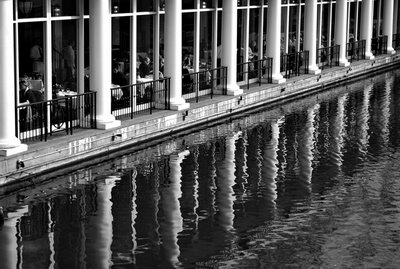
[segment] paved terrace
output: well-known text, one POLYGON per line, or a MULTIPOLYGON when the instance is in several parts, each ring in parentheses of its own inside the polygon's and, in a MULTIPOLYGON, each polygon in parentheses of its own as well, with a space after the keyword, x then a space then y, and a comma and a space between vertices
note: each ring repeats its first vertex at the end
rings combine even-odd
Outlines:
POLYGON ((27 151, 17 155, 6 157, 0 157, 0 187, 6 186, 0 193, 7 189, 14 189, 10 187, 17 182, 19 187, 27 186, 37 181, 38 176, 42 180, 77 169, 124 154, 130 151, 137 150, 160 143, 191 131, 195 128, 215 124, 219 121, 238 116, 245 111, 254 109, 269 104, 279 104, 324 90, 330 89, 336 85, 356 79, 362 79, 369 74, 391 68, 400 63, 400 54, 378 56, 373 60, 364 60, 353 62, 350 67, 335 67, 322 70, 321 74, 292 77, 282 84, 268 84, 263 82, 261 86, 257 83, 250 85, 249 91, 245 88, 242 96, 230 96, 214 95, 212 99, 205 97, 197 103, 192 103, 187 111, 174 111, 156 110, 150 115, 137 116, 133 119, 123 119, 120 127, 108 130, 86 129, 76 129, 73 135, 55 134, 46 141, 29 142, 27 151), (18 162, 24 166, 17 165, 18 162))

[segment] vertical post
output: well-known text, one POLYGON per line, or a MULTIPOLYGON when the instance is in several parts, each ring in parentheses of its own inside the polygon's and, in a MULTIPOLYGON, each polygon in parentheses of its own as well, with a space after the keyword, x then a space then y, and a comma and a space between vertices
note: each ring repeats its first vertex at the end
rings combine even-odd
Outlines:
POLYGON ((240 89, 236 82, 237 58, 237 1, 229 0, 223 0, 222 28, 222 66, 227 66, 227 95, 239 95, 243 93, 243 90, 240 89))
POLYGON ((335 24, 335 43, 340 46, 339 55, 339 65, 342 66, 349 66, 350 64, 347 60, 346 55, 347 45, 346 38, 347 18, 347 0, 337 0, 336 3, 336 10, 335 15, 336 13, 335 24))
POLYGON ((317 0, 306 0, 305 5, 305 23, 304 46, 304 50, 309 50, 309 73, 314 74, 318 74, 322 72, 318 67, 316 63, 316 52, 317 54, 316 46, 317 42, 316 38, 317 28, 317 0))
POLYGON ((272 83, 282 84, 287 80, 280 74, 280 51, 281 29, 281 0, 273 0, 269 2, 267 20, 268 18, 267 33, 267 56, 273 58, 272 71, 272 83))
POLYGON ((89 13, 90 17, 89 22, 89 26, 90 30, 89 37, 91 49, 90 50, 90 80, 91 90, 96 91, 97 93, 96 103, 97 113, 96 117, 97 123, 97 128, 102 129, 107 129, 117 127, 122 123, 111 114, 111 95, 110 91, 111 85, 111 24, 110 1, 106 0, 89 0, 89 13))
POLYGON ((361 6, 362 4, 361 19, 361 40, 365 40, 366 41, 365 50, 365 55, 366 59, 370 59, 371 60, 375 58, 371 51, 371 40, 372 36, 373 18, 373 0, 363 0, 361 6))
POLYGON ((393 47, 393 10, 394 4, 393 0, 386 0, 384 3, 384 14, 383 19, 384 17, 383 26, 383 35, 385 35, 388 37, 387 44, 387 52, 388 54, 392 54, 396 53, 393 47))
POLYGON ((171 78, 170 87, 170 110, 182 110, 187 109, 191 106, 182 97, 182 26, 182 4, 180 0, 168 0, 165 4, 165 28, 164 32, 165 42, 165 75, 171 78))
POLYGON ((21 143, 19 139, 17 138, 15 133, 16 127, 15 97, 14 72, 14 45, 13 22, 13 0, 1 0, 0 3, 0 59, 0 156, 7 156, 19 153, 27 150, 27 145, 21 143))

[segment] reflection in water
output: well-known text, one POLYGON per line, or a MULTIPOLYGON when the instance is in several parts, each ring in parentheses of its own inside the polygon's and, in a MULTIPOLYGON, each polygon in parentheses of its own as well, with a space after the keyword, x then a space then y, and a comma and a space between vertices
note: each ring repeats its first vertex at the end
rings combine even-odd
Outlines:
POLYGON ((179 259, 180 251, 178 243, 178 235, 183 229, 183 219, 181 214, 179 200, 182 196, 181 185, 181 163, 185 157, 191 153, 187 150, 170 156, 170 175, 168 185, 163 188, 161 192, 161 201, 164 219, 161 223, 161 234, 163 241, 163 249, 165 257, 169 264, 175 268, 179 267, 179 259))
POLYGON ((96 197, 97 195, 96 204, 96 215, 92 216, 87 226, 86 236, 87 236, 86 250, 87 262, 91 264, 95 268, 108 268, 112 265, 111 254, 111 249, 113 230, 112 226, 113 222, 112 207, 112 190, 120 178, 113 176, 104 178, 106 179, 97 185, 96 197))
POLYGON ((147 148, 65 175, 57 177, 32 187, 0 197, 0 206, 4 211, 4 223, 0 220, 0 268, 261 268, 362 268, 397 268, 400 263, 400 180, 400 82, 400 70, 341 87, 274 108, 257 112, 162 143, 153 148, 147 148), (181 145, 188 149, 180 152, 181 145))
POLYGON ((240 135, 240 131, 232 136, 226 138, 226 146, 224 160, 220 163, 219 168, 217 171, 217 186, 218 190, 217 195, 217 206, 219 211, 218 214, 218 222, 221 227, 226 231, 233 232, 234 216, 233 204, 234 202, 234 195, 233 187, 235 183, 235 154, 236 146, 235 144, 238 139, 240 135))

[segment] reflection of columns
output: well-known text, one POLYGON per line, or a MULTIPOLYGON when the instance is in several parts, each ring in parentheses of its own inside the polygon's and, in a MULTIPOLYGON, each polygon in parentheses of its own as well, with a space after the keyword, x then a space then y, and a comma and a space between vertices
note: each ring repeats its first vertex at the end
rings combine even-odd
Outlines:
MULTIPOLYGON (((271 0, 268 5, 268 9, 267 18, 268 21, 267 26, 267 56, 273 58, 272 75, 272 79, 273 83, 283 83, 287 80, 280 74, 280 51, 281 29, 281 0, 271 0)), ((236 2, 235 0, 231 2, 236 2)))
POLYGON ((137 187, 136 180, 137 172, 136 167, 132 172, 132 179, 131 177, 132 185, 132 207, 131 218, 132 224, 131 222, 132 236, 132 253, 134 264, 136 264, 135 253, 137 246, 137 241, 135 225, 136 220, 137 216, 137 206, 136 202, 137 196, 137 187))
POLYGON ((169 164, 170 168, 170 172, 169 185, 162 190, 161 197, 161 201, 163 212, 165 219, 161 224, 161 228, 163 241, 163 249, 165 254, 165 258, 171 263, 169 265, 175 268, 179 263, 179 259, 180 251, 178 243, 178 236, 179 232, 183 231, 183 219, 181 213, 179 200, 182 196, 181 185, 181 163, 185 157, 191 153, 187 150, 171 155, 169 164))
POLYGON ((359 142, 360 147, 360 152, 364 154, 367 150, 368 142, 369 120, 370 116, 369 113, 370 95, 374 85, 372 82, 365 86, 363 93, 363 101, 361 105, 361 109, 357 116, 357 123, 358 129, 356 130, 357 134, 357 138, 359 142))
POLYGON ((361 24, 361 40, 365 40, 366 41, 365 50, 365 55, 366 59, 373 59, 375 58, 371 51, 371 40, 372 36, 373 18, 373 0, 363 0, 361 6, 362 4, 361 19, 362 19, 361 24))
POLYGON ((99 182, 97 185, 97 207, 96 214, 90 217, 87 234, 87 245, 86 252, 88 264, 91 264, 93 268, 103 269, 104 268, 110 268, 112 264, 111 258, 112 256, 111 247, 113 235, 112 222, 113 224, 112 207, 112 190, 119 178, 110 176, 105 179, 105 182, 99 182))
POLYGON ((242 94, 243 92, 236 83, 237 57, 237 1, 227 0, 223 0, 222 23, 222 66, 227 66, 227 85, 228 95, 235 95, 242 94))
POLYGON ((23 253, 18 253, 19 251, 18 241, 20 240, 21 235, 17 226, 20 219, 23 215, 29 211, 28 206, 26 205, 14 212, 7 213, 7 217, 1 230, 0 231, 0 261, 2 268, 8 269, 9 268, 20 268, 17 266, 21 261, 19 256, 23 253))
POLYGON ((332 133, 332 137, 333 143, 332 142, 331 152, 335 154, 336 158, 335 160, 336 162, 335 164, 340 170, 342 166, 342 156, 343 156, 342 152, 342 148, 344 144, 345 128, 344 129, 345 123, 345 107, 348 96, 347 94, 344 95, 338 98, 338 100, 336 116, 334 123, 330 125, 333 129, 334 130, 330 131, 332 133))
POLYGON ((15 135, 15 103, 14 66, 14 45, 13 22, 13 0, 2 0, 0 3, 0 59, 0 156, 7 156, 22 152, 27 150, 27 146, 25 144, 21 144, 20 140, 15 135))
POLYGON ((218 176, 217 186, 218 190, 217 195, 217 204, 219 212, 218 217, 218 223, 224 230, 229 231, 233 230, 234 211, 233 207, 234 199, 234 195, 233 186, 235 183, 235 152, 236 148, 235 141, 240 137, 240 132, 232 136, 226 138, 226 146, 225 157, 222 163, 221 163, 217 172, 218 176))
POLYGON ((165 2, 165 27, 164 33, 165 47, 164 51, 165 55, 165 76, 171 78, 170 87, 170 102, 172 110, 181 110, 189 108, 189 103, 186 103, 182 96, 182 6, 182 1, 178 0, 169 0, 165 2))
POLYGON ((305 13, 304 18, 305 18, 304 41, 304 50, 309 52, 309 72, 313 74, 319 74, 321 71, 316 64, 316 56, 317 52, 316 47, 317 42, 316 38, 317 28, 317 0, 306 0, 305 5, 305 13))
POLYGON ((386 146, 389 140, 389 125, 390 113, 391 97, 391 93, 394 81, 394 77, 392 74, 388 73, 385 76, 385 89, 384 94, 382 97, 383 100, 380 103, 379 111, 377 112, 380 112, 379 119, 379 126, 381 126, 380 130, 382 146, 386 146))
POLYGON ((320 106, 321 105, 317 104, 313 107, 308 109, 307 114, 307 121, 301 134, 301 140, 299 144, 298 151, 298 157, 300 178, 303 183, 307 184, 307 187, 310 188, 311 186, 312 170, 313 172, 312 163, 314 158, 313 154, 314 150, 315 140, 314 136, 315 128, 314 124, 316 115, 318 112, 320 106))
POLYGON ((350 64, 347 60, 346 56, 347 44, 346 40, 347 32, 346 28, 347 26, 347 0, 337 0, 336 3, 336 10, 335 15, 336 13, 335 24, 335 43, 340 46, 339 63, 340 66, 349 66, 350 64))
POLYGON ((277 190, 276 180, 278 172, 278 164, 279 162, 277 158, 278 156, 279 134, 279 126, 277 120, 273 120, 271 123, 271 139, 265 146, 264 154, 263 158, 262 171, 262 181, 261 185, 263 186, 264 199, 270 204, 268 204, 269 208, 264 208, 267 210, 275 211, 276 208, 277 190))
POLYGON ((111 94, 110 92, 111 82, 111 26, 110 5, 109 0, 89 0, 89 16, 90 14, 89 25, 90 59, 90 86, 92 91, 96 91, 96 105, 97 113, 96 117, 97 123, 97 128, 102 129, 107 129, 120 126, 121 122, 114 117, 111 113, 111 94))
POLYGON ((394 4, 393 0, 385 0, 383 4, 384 4, 383 25, 383 35, 384 35, 388 36, 387 43, 387 53, 389 54, 393 54, 396 52, 394 51, 392 41, 393 43, 393 10, 394 4))

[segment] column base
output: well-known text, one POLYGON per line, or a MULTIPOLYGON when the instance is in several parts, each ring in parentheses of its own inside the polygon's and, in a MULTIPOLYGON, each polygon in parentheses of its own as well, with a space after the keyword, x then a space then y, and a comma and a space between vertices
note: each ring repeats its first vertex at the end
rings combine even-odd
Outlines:
POLYGON ((339 59, 339 66, 343 67, 347 67, 351 65, 350 64, 347 59, 339 59))
POLYGON ((227 95, 230 96, 235 96, 243 94, 243 89, 239 89, 241 88, 236 84, 234 85, 228 86, 227 91, 227 95))
POLYGON ((370 60, 374 60, 375 58, 375 56, 370 52, 365 54, 365 59, 370 60))
POLYGON ((273 75, 272 78, 272 83, 275 84, 282 84, 286 82, 286 80, 283 76, 279 74, 280 75, 273 75))
POLYGON ((187 103, 185 99, 181 98, 176 98, 178 99, 171 99, 170 102, 170 110, 178 111, 185 110, 190 108, 190 103, 187 103))
POLYGON ((317 68, 319 67, 315 65, 316 66, 309 66, 309 74, 311 74, 316 75, 321 73, 321 69, 317 68))
POLYGON ((0 156, 6 156, 4 157, 15 155, 24 152, 28 150, 28 146, 25 144, 20 144, 19 146, 11 148, 4 149, 0 149, 0 156))
POLYGON ((387 48, 387 54, 391 54, 389 55, 394 54, 397 52, 391 47, 388 47, 390 48, 387 48))
POLYGON ((111 114, 107 115, 97 115, 96 118, 97 129, 106 130, 113 128, 115 128, 121 126, 121 121, 119 120, 115 120, 115 117, 111 114))

